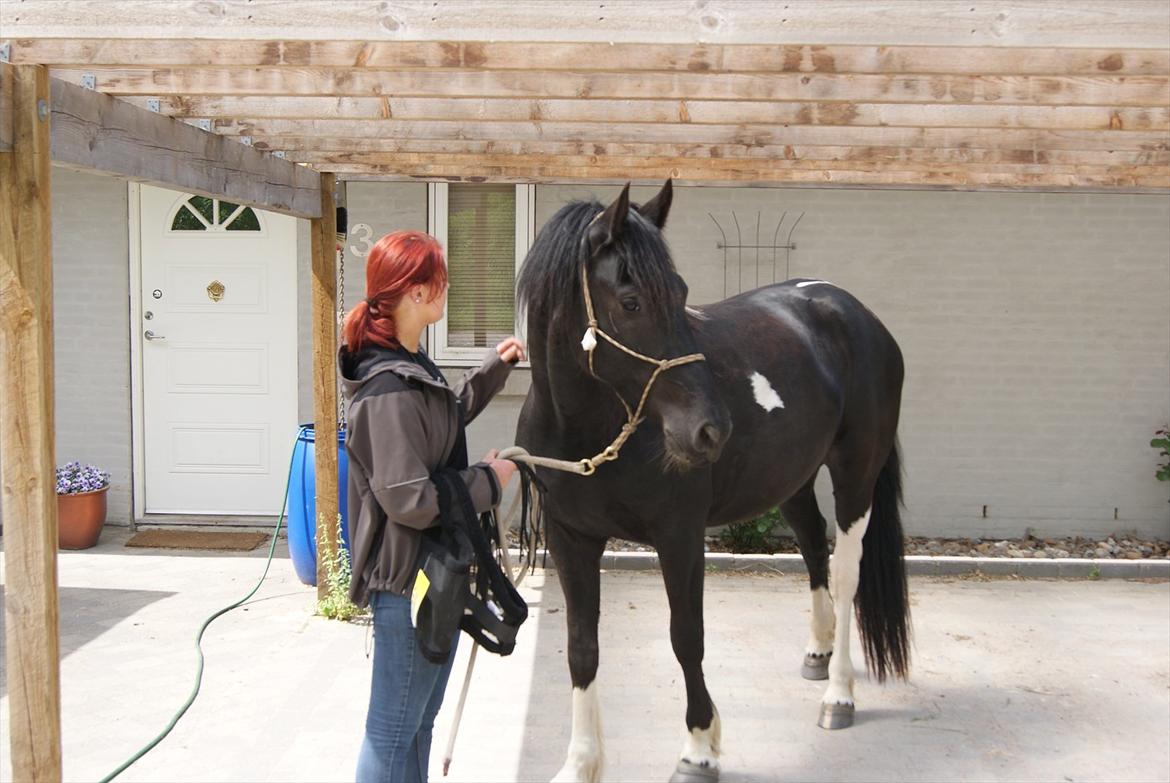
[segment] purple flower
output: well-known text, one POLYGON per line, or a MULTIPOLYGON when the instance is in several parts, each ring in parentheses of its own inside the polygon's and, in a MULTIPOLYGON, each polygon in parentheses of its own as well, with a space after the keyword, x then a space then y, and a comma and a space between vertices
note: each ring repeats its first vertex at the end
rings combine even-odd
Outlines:
POLYGON ((56 468, 56 494, 74 494, 90 492, 102 489, 109 485, 109 474, 90 464, 81 465, 77 460, 56 468))

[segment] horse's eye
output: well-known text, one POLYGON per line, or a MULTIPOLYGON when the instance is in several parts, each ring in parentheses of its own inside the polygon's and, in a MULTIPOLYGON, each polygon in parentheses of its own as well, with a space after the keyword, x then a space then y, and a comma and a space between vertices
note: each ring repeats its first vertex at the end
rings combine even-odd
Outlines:
POLYGON ((631 312, 635 312, 640 310, 640 306, 637 300, 632 298, 630 299, 626 299, 622 301, 622 305, 625 310, 631 312))

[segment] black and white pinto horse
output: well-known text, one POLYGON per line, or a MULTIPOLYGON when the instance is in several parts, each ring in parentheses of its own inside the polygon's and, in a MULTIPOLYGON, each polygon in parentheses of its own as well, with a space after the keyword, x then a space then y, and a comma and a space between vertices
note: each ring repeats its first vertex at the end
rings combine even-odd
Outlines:
POLYGON ((838 729, 852 724, 854 671, 850 656, 850 619, 854 604, 868 668, 879 681, 907 672, 909 619, 900 517, 901 479, 896 437, 904 369, 899 347, 880 321, 852 295, 822 280, 789 280, 703 307, 686 307, 687 286, 676 272, 662 233, 673 196, 670 181, 648 204, 630 206, 627 186, 611 205, 573 201, 542 228, 517 282, 520 305, 526 311, 533 382, 521 414, 517 441, 532 454, 574 460, 603 452, 643 398, 645 423, 635 429, 614 461, 601 463, 591 477, 541 469, 546 489, 547 541, 566 600, 569 668, 573 687, 572 734, 566 760, 555 780, 598 780, 604 758, 597 688, 600 559, 609 537, 653 545, 658 555, 669 600, 671 645, 684 673, 687 738, 672 780, 717 780, 720 748, 720 719, 704 682, 704 532, 707 527, 748 519, 778 505, 797 538, 810 577, 812 616, 802 675, 828 681, 818 725, 838 729), (825 522, 814 496, 814 480, 821 466, 828 466, 834 491, 836 542, 830 566, 825 522), (657 372, 653 363, 697 353, 705 357, 657 372))

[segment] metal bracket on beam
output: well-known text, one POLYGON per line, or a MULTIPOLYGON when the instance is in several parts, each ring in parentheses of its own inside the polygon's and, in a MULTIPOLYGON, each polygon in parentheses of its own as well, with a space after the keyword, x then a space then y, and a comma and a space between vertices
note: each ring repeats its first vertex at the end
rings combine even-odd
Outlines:
POLYGON ((11 62, 11 42, 5 42, 0 45, 0 62, 11 62))
POLYGON ((156 98, 151 98, 146 100, 146 105, 149 110, 156 113, 159 113, 161 109, 160 99, 156 98))
POLYGON ((86 89, 92 90, 96 90, 96 78, 94 74, 87 73, 82 75, 81 80, 81 86, 86 89))
POLYGON ((240 143, 246 146, 252 146, 253 140, 251 136, 242 136, 238 138, 240 143))
POLYGON ((276 150, 271 153, 274 157, 284 159, 286 155, 285 151, 281 150, 276 150))
POLYGON ((201 129, 208 132, 211 132, 212 128, 210 119, 197 119, 194 124, 201 129))

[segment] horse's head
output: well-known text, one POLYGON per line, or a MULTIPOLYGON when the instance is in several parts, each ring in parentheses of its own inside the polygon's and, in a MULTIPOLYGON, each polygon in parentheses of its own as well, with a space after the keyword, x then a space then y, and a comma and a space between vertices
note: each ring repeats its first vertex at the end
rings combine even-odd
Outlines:
MULTIPOLYGON (((687 285, 676 271, 662 233, 671 204, 673 188, 669 179, 659 193, 645 205, 630 205, 628 183, 617 199, 589 223, 580 242, 579 261, 587 287, 587 296, 598 331, 586 337, 583 347, 594 339, 597 345, 590 350, 578 350, 580 362, 596 377, 613 388, 632 412, 645 399, 641 416, 661 424, 664 436, 666 466, 683 470, 718 458, 730 432, 730 415, 716 393, 710 369, 702 357, 665 367, 660 362, 692 356, 699 351, 685 312, 687 285)), ((577 326, 585 333, 588 317, 577 326)))

